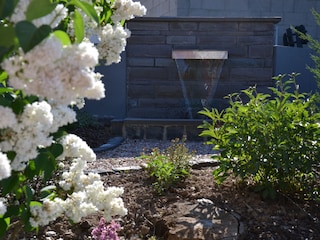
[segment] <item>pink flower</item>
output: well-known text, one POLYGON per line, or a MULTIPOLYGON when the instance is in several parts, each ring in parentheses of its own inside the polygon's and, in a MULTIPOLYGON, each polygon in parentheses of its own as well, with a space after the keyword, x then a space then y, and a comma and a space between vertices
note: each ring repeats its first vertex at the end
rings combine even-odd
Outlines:
POLYGON ((94 239, 101 240, 119 240, 118 234, 117 233, 121 228, 120 224, 116 222, 113 220, 109 223, 111 224, 106 225, 104 218, 101 218, 98 226, 92 230, 94 231, 90 232, 94 239))

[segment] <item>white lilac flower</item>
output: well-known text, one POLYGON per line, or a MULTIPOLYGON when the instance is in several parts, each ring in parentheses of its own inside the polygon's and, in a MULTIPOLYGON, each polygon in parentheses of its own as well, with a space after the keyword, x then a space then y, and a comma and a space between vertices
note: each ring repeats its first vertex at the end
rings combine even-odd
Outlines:
MULTIPOLYGON (((89 185, 83 187, 80 191, 75 191, 64 200, 60 198, 56 198, 52 200, 46 199, 42 206, 33 206, 30 210, 32 216, 30 219, 31 226, 37 227, 41 225, 47 225, 51 221, 56 219, 63 214, 70 218, 73 222, 79 222, 82 218, 98 211, 102 212, 105 218, 109 220, 116 216, 123 216, 127 214, 127 210, 124 206, 123 200, 119 197, 124 192, 123 188, 115 187, 110 187, 105 190, 102 181, 96 180, 97 181, 88 182, 89 185)), ((82 176, 80 179, 84 179, 86 177, 82 176)), ((98 178, 95 175, 93 179, 98 178)), ((83 171, 82 175, 84 175, 83 171)))
MULTIPOLYGON (((65 201, 64 207, 66 216, 67 216, 75 222, 80 222, 81 218, 97 212, 98 210, 94 204, 95 203, 87 202, 86 200, 88 196, 87 196, 86 192, 82 191, 78 191, 80 192, 73 192, 65 201)), ((98 194, 100 193, 95 193, 98 194)))
POLYGON ((113 63, 119 63, 121 60, 121 55, 120 57, 121 52, 125 50, 126 43, 126 39, 130 37, 130 32, 128 29, 124 29, 120 24, 117 24, 113 26, 109 24, 108 24, 98 29, 97 28, 97 33, 99 40, 97 47, 100 55, 100 59, 102 59, 106 61, 105 65, 109 65, 113 63))
POLYGON ((63 145, 64 149, 63 154, 59 156, 59 158, 57 159, 63 160, 66 158, 73 158, 78 159, 76 158, 84 159, 81 161, 92 161, 96 160, 96 156, 92 149, 88 146, 86 142, 84 141, 79 137, 73 134, 68 134, 61 139, 61 144, 63 145))
POLYGON ((113 4, 112 5, 113 10, 114 8, 113 16, 112 14, 111 18, 114 23, 120 22, 122 20, 129 20, 133 18, 135 17, 133 16, 141 16, 145 15, 147 10, 146 9, 140 2, 134 2, 131 0, 115 0, 113 4))
POLYGON ((94 68, 98 61, 98 57, 99 53, 92 43, 84 42, 78 44, 63 46, 57 38, 52 35, 31 50, 25 54, 21 51, 16 55, 7 59, 2 63, 2 67, 6 70, 9 76, 9 85, 17 89, 23 90, 26 94, 39 96, 40 100, 45 99, 50 102, 55 102, 56 104, 67 105, 76 103, 78 98, 102 99, 105 95, 105 91, 104 86, 101 80, 102 75, 94 72, 94 68))
MULTIPOLYGON (((57 27, 62 20, 67 17, 68 11, 62 4, 57 4, 56 8, 50 13, 48 15, 32 20, 32 22, 36 27, 40 27, 42 25, 49 25, 53 28, 57 27)), ((17 23, 26 19, 26 12, 31 0, 19 0, 10 19, 13 23, 17 23)))
POLYGON ((13 127, 14 126, 17 124, 16 116, 13 112, 11 108, 2 106, 0 106, 0 114, 1 118, 0 125, 0 129, 13 127))
MULTIPOLYGON (((8 178, 11 174, 11 168, 10 163, 7 157, 7 155, 1 152, 0 153, 0 180, 5 179, 3 178, 8 178)), ((1 205, 0 207, 0 212, 1 210, 1 205)), ((0 214, 1 216, 1 211, 0 214)), ((0 202, 1 204, 1 200, 0 202)))
POLYGON ((13 142, 12 149, 17 153, 11 164, 12 168, 17 171, 23 170, 26 166, 29 160, 35 158, 38 154, 37 147, 46 147, 51 145, 52 141, 52 137, 50 137, 50 129, 53 122, 53 116, 51 112, 51 107, 46 101, 41 101, 26 105, 23 112, 19 118, 19 122, 15 128, 16 134, 12 137, 13 142))
POLYGON ((55 198, 54 200, 45 199, 42 205, 36 205, 30 206, 30 212, 32 216, 29 220, 31 226, 36 227, 47 225, 52 221, 56 220, 59 217, 63 214, 64 210, 64 202, 63 200, 59 198, 55 198))
POLYGON ((3 199, 0 199, 0 216, 5 214, 7 210, 7 208, 5 202, 4 203, 3 199))
POLYGON ((53 116, 53 120, 50 132, 54 133, 55 132, 60 128, 58 127, 64 126, 68 124, 72 123, 76 121, 76 115, 75 111, 68 106, 64 105, 58 105, 54 103, 51 102, 51 111, 53 116))
POLYGON ((63 123, 67 123, 71 118, 75 118, 71 114, 63 116, 62 110, 56 110, 61 116, 57 119, 55 119, 50 105, 45 101, 41 101, 26 105, 22 114, 18 116, 15 125, 10 128, 11 132, 7 138, 0 142, 0 147, 4 152, 11 151, 15 151, 16 155, 11 164, 12 169, 18 171, 23 170, 26 166, 29 160, 37 157, 38 153, 37 148, 41 148, 49 146, 52 144, 52 138, 49 134, 56 131, 58 127, 57 121, 61 121, 66 118, 63 123))

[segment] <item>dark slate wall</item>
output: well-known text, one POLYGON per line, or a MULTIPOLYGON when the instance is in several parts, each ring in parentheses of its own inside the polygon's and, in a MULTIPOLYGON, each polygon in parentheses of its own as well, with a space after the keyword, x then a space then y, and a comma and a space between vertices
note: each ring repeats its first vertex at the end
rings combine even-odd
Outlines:
POLYGON ((187 118, 186 109, 176 65, 171 56, 173 49, 193 49, 226 50, 230 55, 225 62, 214 98, 215 106, 220 109, 225 107, 226 103, 223 97, 230 93, 239 91, 253 85, 257 84, 262 90, 273 84, 272 80, 273 70, 273 55, 274 25, 281 20, 277 18, 236 18, 232 19, 222 18, 137 18, 128 22, 128 27, 131 31, 131 36, 128 40, 126 51, 127 77, 127 117, 142 118, 187 118))

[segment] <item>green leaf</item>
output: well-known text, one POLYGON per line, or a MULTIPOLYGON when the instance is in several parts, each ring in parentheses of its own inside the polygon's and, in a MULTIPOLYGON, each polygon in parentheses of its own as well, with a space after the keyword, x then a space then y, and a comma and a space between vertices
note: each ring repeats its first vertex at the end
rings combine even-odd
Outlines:
POLYGON ((8 48, 14 45, 15 39, 15 30, 13 26, 7 25, 1 25, 0 28, 0 36, 3 36, 0 39, 0 46, 2 46, 8 48))
POLYGON ((50 186, 47 186, 41 189, 40 192, 40 198, 42 199, 46 198, 51 195, 53 194, 56 189, 56 186, 52 185, 48 185, 50 186))
POLYGON ((2 180, 1 182, 2 190, 2 194, 5 195, 11 192, 19 185, 19 177, 16 173, 15 175, 11 175, 11 176, 7 178, 2 180))
POLYGON ((24 172, 25 176, 29 179, 33 179, 33 178, 37 173, 38 175, 40 171, 37 169, 36 168, 34 160, 30 160, 32 161, 29 161, 28 165, 25 170, 24 172))
POLYGON ((74 12, 74 30, 76 41, 77 43, 81 43, 84 37, 84 24, 82 16, 76 9, 74 12))
POLYGON ((16 4, 19 1, 17 0, 1 0, 0 3, 0 19, 4 19, 12 14, 16 4))
POLYGON ((28 186, 25 186, 24 189, 25 194, 26 198, 26 202, 29 206, 29 204, 33 198, 33 193, 32 189, 28 186))
POLYGON ((31 49, 31 43, 33 35, 37 29, 36 26, 31 23, 27 21, 21 21, 16 24, 16 34, 19 40, 19 42, 23 50, 26 52, 31 49))
POLYGON ((53 32, 53 35, 60 40, 60 41, 63 46, 70 45, 71 43, 71 41, 67 33, 63 31, 59 30, 57 30, 53 32))
MULTIPOLYGON (((4 84, 8 77, 8 76, 7 72, 3 71, 0 75, 0 83, 4 85, 6 84, 4 84)), ((1 94, 1 90, 0 92, 1 94)))
POLYGON ((52 144, 48 149, 54 157, 56 157, 60 156, 63 152, 63 146, 60 144, 52 144))
POLYGON ((44 153, 40 153, 35 160, 36 168, 44 171, 44 181, 46 181, 51 177, 52 173, 56 168, 56 161, 54 156, 49 152, 42 152, 44 153))
POLYGON ((86 2, 77 0, 73 0, 68 3, 71 4, 81 9, 82 10, 98 24, 99 24, 99 18, 97 14, 97 13, 92 5, 86 2))
POLYGON ((38 28, 30 22, 26 21, 21 21, 16 24, 16 34, 19 40, 19 42, 24 52, 27 52, 37 45, 44 39, 49 36, 49 35, 51 31, 51 27, 48 25, 43 25, 38 28))
POLYGON ((36 19, 47 15, 53 11, 56 8, 57 4, 53 3, 49 0, 32 0, 28 6, 26 13, 26 19, 30 21, 31 21, 34 19, 36 19))
POLYGON ((18 205, 11 205, 7 207, 7 210, 4 216, 4 217, 17 216, 19 215, 19 212, 20 210, 18 205))
POLYGON ((10 224, 10 218, 0 218, 0 238, 2 238, 5 234, 10 224))
POLYGON ((42 203, 37 201, 31 201, 30 203, 30 207, 37 206, 42 206, 42 203))

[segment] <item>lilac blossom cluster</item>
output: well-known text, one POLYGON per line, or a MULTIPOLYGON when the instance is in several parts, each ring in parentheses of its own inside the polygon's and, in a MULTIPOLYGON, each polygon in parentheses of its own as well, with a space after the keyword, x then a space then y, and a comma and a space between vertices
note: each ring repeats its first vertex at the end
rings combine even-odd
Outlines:
MULTIPOLYGON (((94 99, 104 98, 105 90, 101 79, 102 75, 93 71, 101 58, 108 64, 120 62, 120 55, 126 44, 126 39, 130 36, 130 32, 121 25, 119 21, 131 19, 135 16, 143 16, 147 11, 140 3, 129 0, 116 0, 108 3, 114 10, 113 24, 101 26, 94 24, 92 20, 84 21, 87 25, 86 38, 80 43, 64 45, 52 34, 26 53, 21 49, 16 53, 2 62, 1 67, 8 75, 8 84, 11 88, 22 90, 23 94, 37 96, 38 100, 25 106, 22 112, 16 114, 10 107, 0 106, 0 114, 2 118, 0 122, 0 181, 10 176, 12 171, 24 171, 30 160, 37 157, 40 149, 50 146, 54 141, 52 136, 60 127, 76 121, 76 115, 70 106, 83 102, 83 98, 94 99), (98 41, 97 47, 89 41, 91 34, 97 35, 98 41), (9 160, 6 153, 12 151, 16 153, 13 159, 9 160)), ((88 161, 93 161, 97 158, 94 153, 85 142, 75 135, 69 134, 60 139, 63 149, 62 155, 58 157, 59 166, 66 166, 57 185, 68 193, 66 198, 44 198, 41 203, 30 206, 30 224, 34 227, 45 225, 64 214, 76 223, 83 217, 96 212, 101 212, 106 220, 110 221, 115 215, 124 216, 127 211, 120 196, 124 192, 123 188, 104 186, 98 174, 90 173, 86 175, 85 171, 88 161)), ((61 4, 57 4, 55 9, 49 14, 31 21, 37 27, 46 24, 54 28, 69 14, 67 9, 61 4)), ((26 19, 26 13, 31 0, 19 0, 9 21, 15 24, 26 19)), ((6 212, 6 198, 0 198, 0 216, 6 212)), ((98 14, 101 8, 94 7, 98 14)))
POLYGON ((117 232, 121 229, 121 225, 113 220, 107 225, 104 219, 105 218, 101 218, 97 227, 93 229, 91 233, 93 238, 93 239, 100 240, 119 240, 120 238, 118 236, 117 232))

